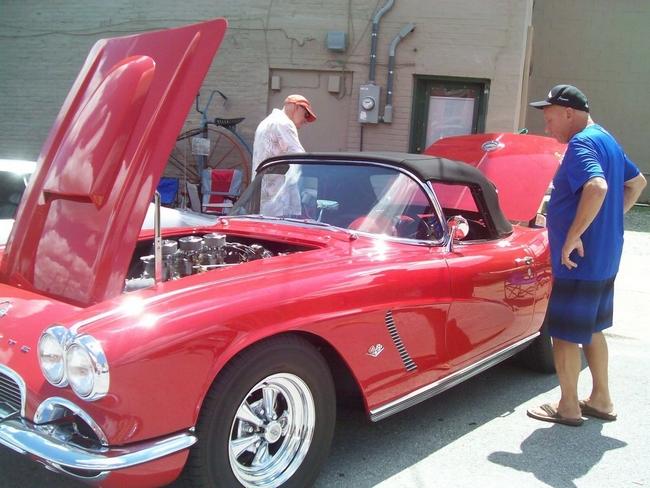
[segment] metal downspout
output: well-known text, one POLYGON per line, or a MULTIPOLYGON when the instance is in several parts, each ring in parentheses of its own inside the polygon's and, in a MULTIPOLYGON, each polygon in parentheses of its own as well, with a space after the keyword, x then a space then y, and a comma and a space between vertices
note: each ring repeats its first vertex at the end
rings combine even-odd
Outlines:
POLYGON ((381 18, 387 11, 391 9, 394 3, 394 0, 388 0, 384 6, 380 9, 377 12, 374 16, 372 22, 371 44, 370 59, 369 82, 374 84, 375 78, 376 61, 377 39, 379 27, 379 22, 381 18))
POLYGON ((411 32, 415 29, 415 23, 409 23, 402 28, 398 34, 392 41, 390 45, 389 53, 388 69, 386 91, 387 89, 386 99, 386 103, 382 120, 385 123, 392 123, 392 115, 393 109, 392 105, 394 76, 396 49, 398 43, 411 32))

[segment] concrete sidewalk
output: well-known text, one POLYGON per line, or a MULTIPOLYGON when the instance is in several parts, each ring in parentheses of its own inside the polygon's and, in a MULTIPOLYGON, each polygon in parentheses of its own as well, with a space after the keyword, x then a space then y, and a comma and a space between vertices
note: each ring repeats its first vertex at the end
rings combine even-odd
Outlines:
POLYGON ((650 340, 650 327, 648 327, 648 317, 650 317, 650 265, 650 207, 635 207, 626 215, 625 224, 625 240, 620 269, 616 282, 615 295, 614 326, 608 330, 607 335, 619 336, 640 339, 646 341, 650 340))

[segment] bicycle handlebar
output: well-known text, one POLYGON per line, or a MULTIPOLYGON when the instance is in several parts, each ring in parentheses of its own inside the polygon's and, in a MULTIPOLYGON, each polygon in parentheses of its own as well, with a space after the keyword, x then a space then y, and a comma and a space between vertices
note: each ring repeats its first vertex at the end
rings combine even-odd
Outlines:
POLYGON ((197 94, 195 100, 195 109, 199 114, 205 115, 212 101, 214 94, 217 93, 222 97, 224 101, 228 101, 228 97, 224 93, 216 89, 211 91, 207 102, 202 111, 199 107, 200 90, 197 94))

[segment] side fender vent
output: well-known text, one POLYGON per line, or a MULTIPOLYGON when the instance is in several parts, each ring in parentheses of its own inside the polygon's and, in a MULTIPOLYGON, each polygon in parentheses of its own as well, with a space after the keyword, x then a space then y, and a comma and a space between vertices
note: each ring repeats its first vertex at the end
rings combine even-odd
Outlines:
POLYGON ((412 371, 418 368, 417 366, 410 356, 403 343, 398 331, 391 311, 390 310, 386 312, 385 319, 386 326, 393 342, 398 351, 402 361, 407 371, 412 371))

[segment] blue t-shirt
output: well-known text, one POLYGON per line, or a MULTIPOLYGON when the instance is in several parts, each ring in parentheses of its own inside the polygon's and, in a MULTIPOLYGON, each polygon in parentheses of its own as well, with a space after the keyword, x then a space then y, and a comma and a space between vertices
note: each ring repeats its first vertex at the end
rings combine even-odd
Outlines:
POLYGON ((570 140, 562 163, 553 180, 553 188, 549 202, 547 220, 553 273, 554 277, 585 280, 604 280, 614 277, 618 271, 623 243, 624 221, 623 215, 624 189, 624 182, 638 175, 640 170, 627 157, 616 139, 598 124, 592 124, 573 136, 570 140), (561 252, 569 229, 575 217, 583 186, 590 178, 602 177, 607 181, 608 189, 602 207, 594 220, 581 237, 585 256, 581 259, 574 250, 570 259, 578 264, 577 268, 570 270, 561 264, 561 252))

